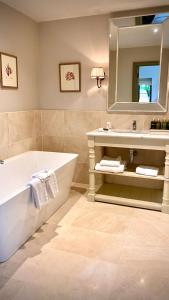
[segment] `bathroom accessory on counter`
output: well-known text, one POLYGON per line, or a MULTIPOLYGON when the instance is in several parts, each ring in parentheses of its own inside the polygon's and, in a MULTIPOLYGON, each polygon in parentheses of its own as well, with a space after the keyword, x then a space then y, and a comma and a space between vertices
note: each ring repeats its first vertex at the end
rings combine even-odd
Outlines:
POLYGON ((165 130, 169 130, 169 120, 164 119, 162 120, 158 119, 158 120, 153 119, 150 124, 150 129, 156 129, 160 130, 158 129, 165 130))
POLYGON ((154 118, 151 122, 150 127, 150 129, 156 129, 156 124, 157 122, 154 118))
POLYGON ((97 130, 100 132, 109 131, 111 131, 107 128, 98 128, 97 130))
POLYGON ((167 121, 164 119, 161 124, 161 129, 166 130, 167 128, 167 121))
POLYGON ((113 167, 117 167, 120 166, 121 162, 121 157, 119 156, 116 158, 112 158, 108 156, 104 156, 102 160, 100 161, 100 165, 103 166, 113 167))
POLYGON ((141 165, 136 168, 136 173, 142 175, 157 177, 158 176, 159 168, 149 166, 145 166, 141 165))
POLYGON ((158 119, 156 125, 156 129, 161 129, 161 124, 160 119, 158 119))

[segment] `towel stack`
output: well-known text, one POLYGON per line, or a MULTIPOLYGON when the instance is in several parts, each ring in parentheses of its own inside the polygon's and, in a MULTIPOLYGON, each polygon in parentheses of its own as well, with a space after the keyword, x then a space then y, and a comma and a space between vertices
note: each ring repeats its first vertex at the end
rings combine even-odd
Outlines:
POLYGON ((142 175, 148 176, 157 177, 159 170, 159 169, 155 167, 147 166, 140 165, 140 167, 139 165, 136 169, 136 173, 142 175))
POLYGON ((31 185, 32 194, 34 201, 36 207, 40 209, 47 203, 49 199, 52 199, 56 197, 56 193, 58 192, 58 186, 56 178, 55 173, 50 170, 42 170, 32 175, 32 179, 29 183, 30 187, 31 185))
POLYGON ((108 172, 116 173, 120 173, 124 172, 126 164, 124 161, 122 161, 120 156, 116 157, 118 158, 113 158, 106 156, 104 156, 100 163, 97 163, 95 167, 95 170, 99 171, 108 172))

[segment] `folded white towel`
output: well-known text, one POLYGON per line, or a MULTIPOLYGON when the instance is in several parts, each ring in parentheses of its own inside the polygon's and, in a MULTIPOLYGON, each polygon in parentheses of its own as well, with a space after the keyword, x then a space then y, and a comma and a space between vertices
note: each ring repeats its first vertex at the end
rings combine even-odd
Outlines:
POLYGON ((124 172, 125 168, 125 163, 123 163, 116 167, 106 166, 101 166, 100 163, 97 163, 95 167, 95 170, 99 171, 108 172, 116 173, 120 173, 124 172))
POLYGON ((45 182, 47 191, 49 195, 50 198, 55 198, 58 191, 59 190, 58 187, 57 178, 56 180, 55 172, 54 172, 50 170, 46 171, 48 170, 42 170, 32 175, 32 178, 37 178, 41 180, 41 182, 45 182))
POLYGON ((32 196, 36 207, 40 209, 48 202, 48 196, 46 188, 46 186, 45 182, 41 182, 41 180, 37 178, 32 178, 32 180, 27 184, 31 186, 32 196))
POLYGON ((121 158, 119 155, 117 158, 113 158, 106 156, 105 155, 101 161, 100 160, 100 165, 103 166, 117 167, 120 166, 121 162, 121 158))
POLYGON ((136 168, 136 173, 139 174, 143 175, 156 177, 158 175, 159 169, 159 168, 149 166, 145 166, 141 165, 136 168))

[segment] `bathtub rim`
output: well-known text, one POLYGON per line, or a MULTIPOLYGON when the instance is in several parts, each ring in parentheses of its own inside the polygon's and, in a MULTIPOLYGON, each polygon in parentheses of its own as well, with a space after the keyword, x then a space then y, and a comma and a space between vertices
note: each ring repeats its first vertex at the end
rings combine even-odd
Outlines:
MULTIPOLYGON (((55 153, 65 155, 63 154, 72 156, 72 158, 68 161, 62 164, 62 165, 52 169, 51 167, 50 170, 54 172, 63 167, 72 161, 78 158, 79 155, 75 153, 59 152, 46 151, 42 151, 30 150, 31 151, 26 151, 20 154, 18 154, 14 156, 7 158, 2 166, 2 168, 5 164, 5 162, 9 162, 15 160, 15 159, 25 155, 27 153, 46 153, 50 154, 51 153, 55 153)), ((8 193, 10 194, 1 201, 3 202, 0 202, 0 208, 3 204, 4 205, 13 198, 17 196, 19 194, 26 191, 26 190, 30 190, 31 186, 27 184, 22 187, 17 189, 13 192, 12 193, 8 193)))

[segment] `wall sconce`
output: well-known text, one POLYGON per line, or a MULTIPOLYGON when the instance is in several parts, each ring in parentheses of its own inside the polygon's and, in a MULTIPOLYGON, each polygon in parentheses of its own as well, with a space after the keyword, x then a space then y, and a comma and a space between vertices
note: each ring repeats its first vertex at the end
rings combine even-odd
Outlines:
POLYGON ((96 79, 97 81, 97 87, 100 88, 101 88, 101 83, 103 79, 104 81, 105 75, 105 73, 103 68, 101 67, 94 67, 93 69, 92 67, 91 74, 91 78, 96 79))

